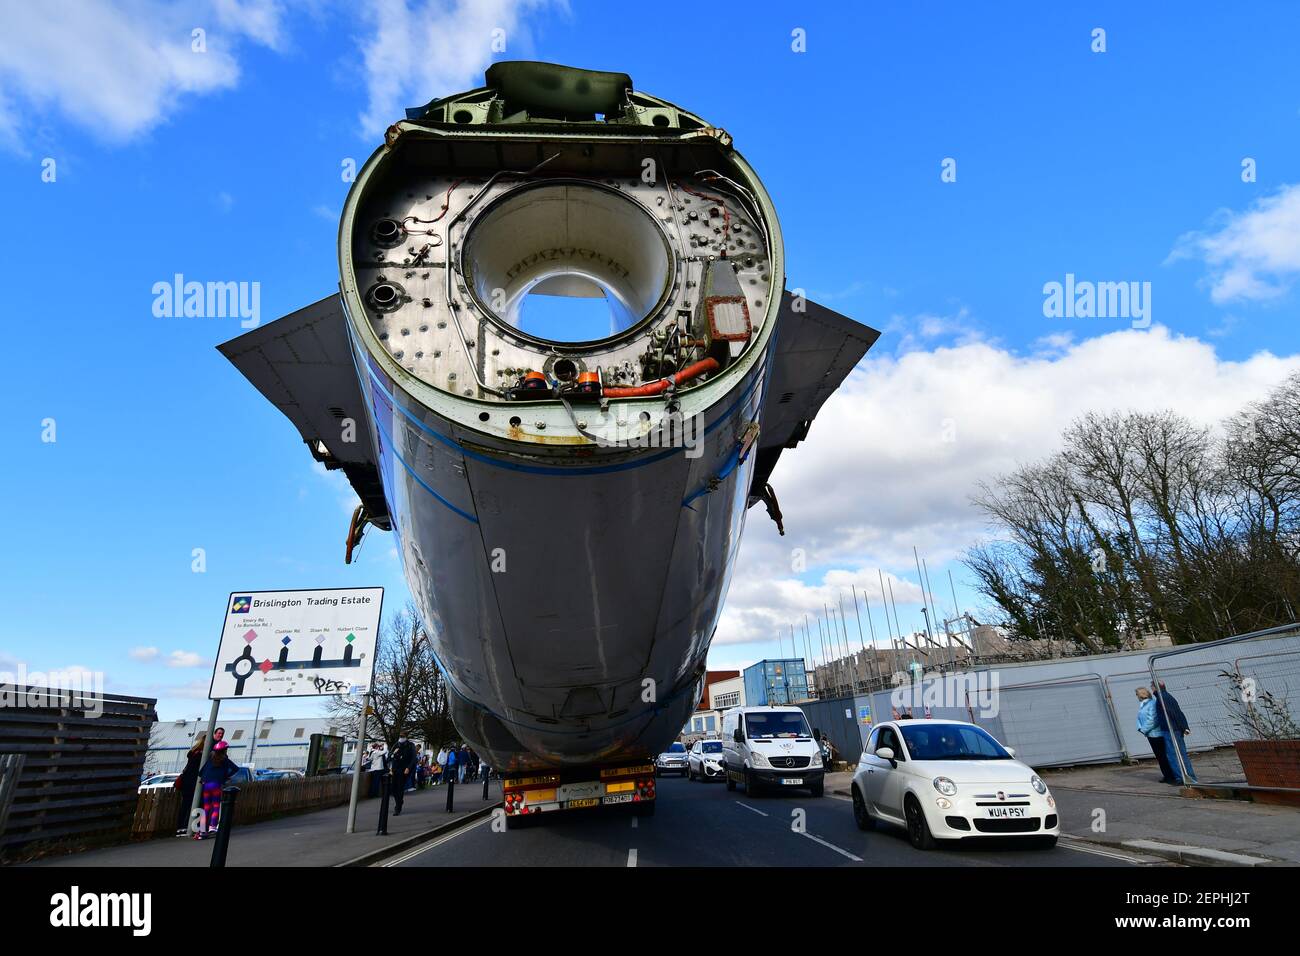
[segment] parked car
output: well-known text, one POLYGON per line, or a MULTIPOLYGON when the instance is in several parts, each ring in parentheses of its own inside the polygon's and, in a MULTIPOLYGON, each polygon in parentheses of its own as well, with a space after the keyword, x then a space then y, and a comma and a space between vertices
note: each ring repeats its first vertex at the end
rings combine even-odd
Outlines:
POLYGON ((1014 750, 1003 746, 982 728, 967 722, 922 719, 885 722, 873 729, 860 759, 851 786, 854 817, 860 829, 872 829, 878 820, 903 826, 914 848, 933 849, 939 841, 1015 836, 1045 847, 1055 846, 1060 830, 1056 804, 1047 786, 1030 767, 1014 758, 1014 750))
POLYGON ((138 793, 142 793, 148 790, 165 789, 173 788, 175 780, 180 776, 178 773, 162 773, 152 775, 146 778, 138 787, 138 793))
POLYGON ((824 790, 824 770, 820 748, 814 739, 802 710, 797 707, 735 707, 723 714, 723 744, 727 789, 734 790, 737 784, 743 784, 748 795, 753 795, 769 785, 779 789, 806 786, 814 797, 822 797, 824 790))
POLYGON ((655 763, 655 771, 656 775, 670 772, 685 775, 687 771, 687 752, 684 744, 675 741, 668 749, 657 757, 655 763))
POLYGON ((303 772, 290 769, 269 768, 256 771, 256 780, 302 779, 305 775, 303 772))
POLYGON ((687 774, 688 780, 697 780, 706 781, 715 779, 722 780, 725 776, 723 745, 721 740, 712 739, 696 741, 693 745, 688 756, 687 774))

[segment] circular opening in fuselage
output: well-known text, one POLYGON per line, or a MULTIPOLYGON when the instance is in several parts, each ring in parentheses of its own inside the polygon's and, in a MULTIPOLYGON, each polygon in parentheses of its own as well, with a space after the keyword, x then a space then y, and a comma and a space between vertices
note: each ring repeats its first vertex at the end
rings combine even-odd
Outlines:
POLYGON ((640 204, 614 189, 586 182, 555 181, 519 187, 499 198, 468 228, 461 261, 472 293, 486 312, 513 329, 539 340, 572 344, 607 339, 628 331, 658 310, 671 290, 673 259, 663 230, 640 204), (546 308, 537 308, 538 297, 546 297, 546 308), (604 299, 603 308, 590 300, 604 299))

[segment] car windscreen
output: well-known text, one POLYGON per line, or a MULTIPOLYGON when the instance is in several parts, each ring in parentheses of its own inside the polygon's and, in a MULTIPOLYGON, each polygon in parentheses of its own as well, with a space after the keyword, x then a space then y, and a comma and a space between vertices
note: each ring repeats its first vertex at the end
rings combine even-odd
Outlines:
POLYGON ((801 711, 789 712, 746 713, 744 717, 746 728, 746 735, 751 739, 779 737, 786 738, 811 736, 806 721, 801 711))
POLYGON ((980 728, 953 724, 933 724, 929 725, 903 726, 901 731, 909 753, 914 760, 979 760, 1010 759, 1010 755, 996 740, 980 728))
POLYGON ((705 753, 719 753, 723 752, 723 748, 721 742, 717 741, 708 741, 702 743, 702 751, 705 753))
POLYGON ((685 752, 685 746, 680 743, 673 743, 667 752, 676 754, 685 752))

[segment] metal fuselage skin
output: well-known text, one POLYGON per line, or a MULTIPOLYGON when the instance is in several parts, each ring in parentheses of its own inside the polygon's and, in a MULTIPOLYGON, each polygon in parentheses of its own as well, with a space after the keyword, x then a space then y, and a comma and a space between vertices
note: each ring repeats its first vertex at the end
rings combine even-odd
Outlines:
MULTIPOLYGON (((420 150, 426 137, 443 145, 457 133, 393 127, 388 140, 359 173, 345 207, 340 230, 341 289, 358 376, 365 397, 397 550, 449 689, 453 720, 466 741, 494 767, 506 771, 602 765, 654 757, 677 735, 698 703, 707 654, 740 545, 755 458, 742 454, 741 439, 760 414, 784 274, 779 230, 771 204, 756 176, 735 152, 701 136, 699 149, 716 149, 753 197, 767 242, 767 284, 751 341, 719 374, 677 395, 681 415, 696 425, 696 447, 609 447, 582 437, 573 416, 557 402, 510 402, 478 390, 468 396, 412 372, 378 336, 365 291, 373 279, 356 250, 372 219, 366 211, 395 181, 386 168, 401 147, 420 150)), ((644 419, 657 426, 667 412, 664 397, 615 399, 604 409, 577 407, 575 416, 634 431, 644 419)), ((479 133, 545 155, 554 147, 581 156, 583 135, 552 130, 479 133)), ((442 248, 451 269, 464 223, 447 225, 442 248)), ((452 318, 472 325, 470 297, 458 296, 462 307, 452 318)), ((629 133, 621 138, 630 151, 651 140, 629 133)), ((673 250, 688 268, 685 246, 673 250)))

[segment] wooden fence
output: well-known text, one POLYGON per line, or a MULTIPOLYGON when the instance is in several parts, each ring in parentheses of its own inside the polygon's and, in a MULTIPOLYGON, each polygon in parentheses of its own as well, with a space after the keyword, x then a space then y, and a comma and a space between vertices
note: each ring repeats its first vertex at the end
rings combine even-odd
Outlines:
POLYGON ((0 857, 10 857, 19 846, 25 855, 33 844, 54 843, 86 845, 125 838, 130 832, 137 790, 156 713, 154 699, 51 691, 45 687, 15 688, 12 706, 0 706, 0 754, 21 754, 24 758, 0 840, 0 857))
MULTIPOLYGON (((349 802, 353 777, 349 775, 334 774, 304 778, 286 778, 238 784, 240 792, 236 802, 235 823, 239 825, 253 823, 292 813, 331 808, 349 802)), ((134 838, 145 839, 162 835, 171 835, 174 831, 180 790, 176 788, 147 790, 139 795, 131 833, 134 838)))

